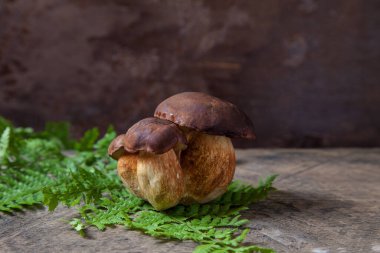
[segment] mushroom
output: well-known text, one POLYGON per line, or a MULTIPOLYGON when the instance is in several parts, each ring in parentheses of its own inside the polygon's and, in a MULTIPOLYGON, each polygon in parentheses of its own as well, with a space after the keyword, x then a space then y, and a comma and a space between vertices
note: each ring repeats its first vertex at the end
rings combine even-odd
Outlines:
POLYGON ((182 153, 180 160, 180 164, 183 171, 185 184, 185 194, 181 201, 184 204, 193 202, 204 203, 208 202, 223 194, 226 190, 234 175, 236 162, 234 149, 230 138, 244 138, 254 140, 256 136, 253 129, 253 124, 246 114, 240 110, 233 104, 215 97, 199 92, 184 92, 168 98, 159 104, 156 109, 154 115, 155 117, 171 121, 178 125, 186 135, 188 146, 182 153))
POLYGON ((213 200, 225 192, 234 175, 236 162, 234 149, 230 138, 237 137, 251 139, 255 139, 252 123, 247 116, 234 105, 230 103, 209 95, 197 92, 185 92, 170 97, 159 104, 154 113, 155 118, 147 118, 138 122, 129 129, 125 135, 120 135, 111 142, 108 152, 110 156, 118 161, 118 173, 125 185, 136 195, 150 202, 156 210, 163 210, 178 204, 203 203, 213 200))
POLYGON ((125 135, 120 135, 113 140, 110 145, 108 151, 109 155, 118 161, 118 174, 129 190, 136 195, 150 202, 155 209, 162 210, 177 205, 183 196, 184 188, 184 182, 183 173, 180 166, 177 154, 186 146, 186 139, 182 133, 175 124, 169 121, 151 117, 141 120, 132 126, 125 135))

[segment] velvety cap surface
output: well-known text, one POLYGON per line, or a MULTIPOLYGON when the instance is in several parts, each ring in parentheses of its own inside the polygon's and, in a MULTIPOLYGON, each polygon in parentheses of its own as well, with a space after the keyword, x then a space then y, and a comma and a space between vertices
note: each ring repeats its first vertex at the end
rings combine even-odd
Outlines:
POLYGON ((151 117, 142 120, 133 125, 127 132, 124 137, 124 147, 127 152, 134 153, 140 151, 144 151, 159 154, 165 153, 174 147, 178 143, 185 145, 187 144, 185 136, 183 134, 175 124, 169 121, 161 119, 151 117))
POLYGON ((245 113, 237 108, 237 106, 231 103, 203 93, 197 92, 183 92, 185 93, 180 93, 166 99, 158 105, 153 116, 163 119, 169 120, 181 126, 192 128, 209 134, 222 135, 230 137, 234 137, 251 139, 255 139, 255 135, 252 122, 245 113))
POLYGON ((124 149, 124 144, 123 146, 124 138, 124 134, 116 137, 111 143, 108 148, 108 155, 117 160, 118 159, 127 152, 124 149))

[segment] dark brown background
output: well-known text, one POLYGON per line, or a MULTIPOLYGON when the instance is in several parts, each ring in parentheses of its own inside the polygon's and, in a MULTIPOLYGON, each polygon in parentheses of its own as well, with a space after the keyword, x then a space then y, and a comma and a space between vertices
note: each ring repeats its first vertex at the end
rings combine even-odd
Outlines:
MULTIPOLYGON (((254 146, 380 146, 380 0, 342 0, 338 1, 290 0, 241 1, 222 0, 196 1, 56 0, 0 0, 0 114, 9 118, 19 125, 41 127, 46 120, 70 120, 78 133, 92 126, 106 127, 111 122, 122 132, 137 120, 152 114, 155 107, 161 100, 175 93, 189 90, 206 92, 231 101, 242 107, 254 121, 259 139, 254 146)), ((240 146, 252 145, 245 142, 240 146)))

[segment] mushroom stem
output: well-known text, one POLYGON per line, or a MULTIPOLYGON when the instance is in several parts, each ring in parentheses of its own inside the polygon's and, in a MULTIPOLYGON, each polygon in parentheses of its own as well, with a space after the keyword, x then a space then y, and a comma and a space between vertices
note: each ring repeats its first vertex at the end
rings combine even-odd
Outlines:
POLYGON ((191 136, 192 140, 188 140, 189 144, 187 149, 183 151, 180 163, 184 174, 185 184, 185 194, 181 201, 184 204, 188 204, 193 202, 204 203, 216 198, 225 192, 234 175, 236 162, 234 149, 230 138, 223 136, 210 135, 202 133, 196 132, 186 136, 191 136))
POLYGON ((130 154, 121 157, 118 162, 118 173, 127 187, 136 195, 150 202, 156 210, 163 210, 169 208, 178 204, 183 194, 184 190, 183 173, 181 169, 176 155, 173 149, 163 154, 158 155, 146 152, 140 152, 137 154, 130 154))
POLYGON ((187 148, 187 145, 185 145, 181 143, 177 143, 176 146, 173 147, 173 149, 177 157, 177 160, 180 161, 182 152, 184 150, 187 148))

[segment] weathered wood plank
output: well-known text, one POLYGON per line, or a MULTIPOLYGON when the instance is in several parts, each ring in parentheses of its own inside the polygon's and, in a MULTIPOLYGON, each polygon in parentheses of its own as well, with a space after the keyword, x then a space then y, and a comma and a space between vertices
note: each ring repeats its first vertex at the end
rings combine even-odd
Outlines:
POLYGON ((245 151, 248 156, 251 151, 251 166, 259 162, 262 169, 252 171, 247 169, 237 173, 238 178, 242 176, 264 174, 266 169, 273 173, 281 173, 275 186, 280 190, 273 194, 269 200, 255 205, 245 213, 246 217, 252 220, 250 225, 253 229, 249 238, 274 248, 281 252, 379 252, 380 236, 380 149, 350 149, 348 150, 284 150, 274 151, 273 157, 275 161, 269 166, 263 166, 262 160, 270 156, 270 152, 264 155, 260 151, 255 154, 255 150, 245 151), (310 158, 309 162, 303 161, 310 158))
MULTIPOLYGON (((256 182, 258 178, 278 172, 279 177, 275 184, 278 189, 268 200, 254 205, 243 215, 252 221, 248 226, 252 229, 246 241, 274 248, 280 252, 380 252, 380 149, 340 149, 324 150, 280 149, 271 150, 255 149, 237 151, 238 163, 236 178, 252 183, 256 182)), ((90 239, 81 238, 63 221, 75 216, 76 211, 61 207, 56 212, 50 213, 43 209, 31 210, 13 215, 1 215, 0 220, 0 252, 191 252, 195 245, 191 242, 160 241, 133 231, 128 231, 121 227, 109 229, 102 233, 94 229, 89 230, 90 239)))

